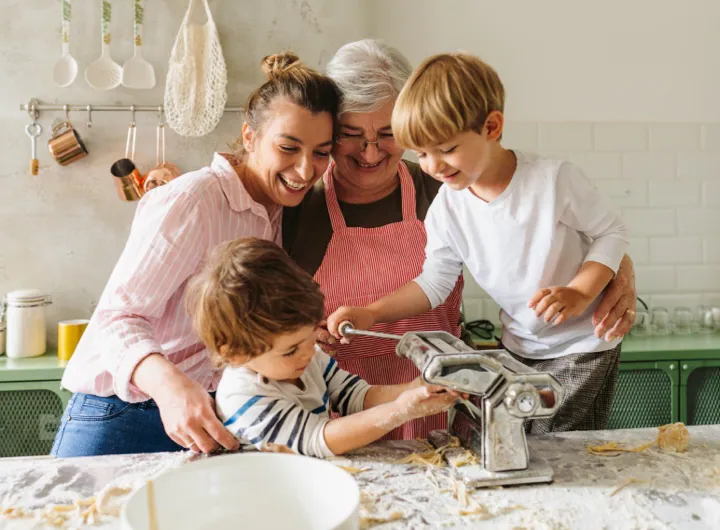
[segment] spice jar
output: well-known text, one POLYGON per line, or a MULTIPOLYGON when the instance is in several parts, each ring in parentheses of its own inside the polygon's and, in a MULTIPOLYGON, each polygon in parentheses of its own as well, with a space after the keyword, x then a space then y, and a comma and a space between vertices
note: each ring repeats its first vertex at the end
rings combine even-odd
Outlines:
POLYGON ((33 357, 43 355, 46 351, 46 329, 45 306, 51 303, 50 297, 37 290, 16 290, 7 294, 6 308, 6 355, 12 358, 33 357))

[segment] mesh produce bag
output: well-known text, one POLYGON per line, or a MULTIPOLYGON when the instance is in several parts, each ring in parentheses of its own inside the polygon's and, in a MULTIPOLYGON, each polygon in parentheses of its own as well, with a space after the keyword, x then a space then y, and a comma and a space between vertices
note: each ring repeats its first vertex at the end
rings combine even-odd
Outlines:
POLYGON ((222 117, 227 100, 227 72, 217 30, 207 0, 198 0, 204 5, 207 21, 204 25, 190 23, 190 16, 196 0, 191 0, 170 55, 165 91, 164 104, 167 123, 177 133, 183 136, 194 137, 204 136, 214 130, 222 117))

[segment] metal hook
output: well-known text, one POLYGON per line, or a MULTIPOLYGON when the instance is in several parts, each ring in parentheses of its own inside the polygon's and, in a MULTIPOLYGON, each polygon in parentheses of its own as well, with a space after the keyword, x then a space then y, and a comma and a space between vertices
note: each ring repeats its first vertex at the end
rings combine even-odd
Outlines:
POLYGON ((39 115, 39 111, 37 110, 38 100, 33 98, 28 102, 27 109, 28 113, 30 116, 33 122, 34 122, 38 119, 39 115))
POLYGON ((158 118, 159 122, 158 125, 159 127, 163 127, 165 126, 164 115, 164 110, 163 106, 159 106, 158 109, 158 118))
POLYGON ((136 109, 135 105, 131 105, 130 109, 131 115, 131 120, 130 127, 134 128, 136 125, 135 115, 136 109))
POLYGON ((87 105, 86 109, 87 111, 87 127, 90 128, 92 127, 92 107, 91 105, 87 105))
POLYGON ((63 107, 64 113, 65 111, 65 116, 66 122, 70 123, 69 114, 69 105, 65 104, 63 107))

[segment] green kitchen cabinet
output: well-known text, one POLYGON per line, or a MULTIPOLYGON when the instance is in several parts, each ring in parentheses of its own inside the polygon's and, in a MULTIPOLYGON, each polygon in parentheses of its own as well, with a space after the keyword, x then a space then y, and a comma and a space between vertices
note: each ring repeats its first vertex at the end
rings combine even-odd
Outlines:
POLYGON ((692 360, 680 362, 680 383, 681 387, 680 400, 680 420, 689 425, 720 424, 720 359, 714 360, 692 360))
POLYGON ((64 368, 64 363, 58 360, 55 352, 50 352, 40 357, 21 359, 12 359, 0 356, 0 457, 32 456, 49 454, 59 422, 71 393, 61 388, 60 382, 64 368))
POLYGON ((679 415, 678 409, 680 392, 678 363, 674 361, 664 361, 660 362, 621 362, 619 369, 617 385, 612 407, 611 415, 608 422, 608 429, 639 428, 653 427, 678 421, 679 415))
POLYGON ((713 424, 720 423, 720 333, 699 335, 672 335, 661 337, 628 337, 623 343, 619 378, 608 428, 654 427, 679 420, 688 425, 713 424))

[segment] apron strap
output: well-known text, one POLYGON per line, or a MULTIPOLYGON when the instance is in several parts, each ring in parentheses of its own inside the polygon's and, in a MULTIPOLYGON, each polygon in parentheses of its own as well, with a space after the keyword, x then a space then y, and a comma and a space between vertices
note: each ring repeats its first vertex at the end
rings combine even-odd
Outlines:
MULTIPOLYGON (((411 175, 407 166, 402 160, 398 165, 398 174, 400 179, 402 208, 402 216, 404 221, 412 221, 417 220, 416 203, 416 190, 411 175)), ((323 178, 326 201, 332 226, 334 233, 347 227, 341 210, 339 204, 334 186, 333 172, 336 164, 332 160, 323 178)))
POLYGON ((416 204, 416 191, 411 174, 405 162, 401 160, 398 166, 398 173, 400 178, 402 203, 402 214, 405 221, 417 219, 416 204))
POLYGON ((323 180, 325 189, 325 196, 333 231, 335 233, 346 228, 346 224, 339 205, 334 186, 333 172, 335 167, 334 161, 331 162, 327 170, 323 176, 323 180))

